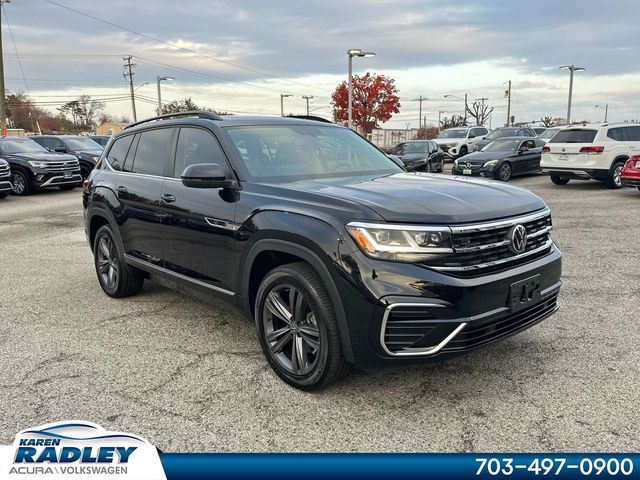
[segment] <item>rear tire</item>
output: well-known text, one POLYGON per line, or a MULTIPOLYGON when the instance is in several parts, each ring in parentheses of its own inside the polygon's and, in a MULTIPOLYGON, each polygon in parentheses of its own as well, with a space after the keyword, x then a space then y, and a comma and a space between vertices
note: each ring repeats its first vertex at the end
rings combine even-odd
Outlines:
POLYGON ((262 281, 257 293, 255 305, 255 319, 259 341, 267 361, 278 376, 287 383, 301 390, 317 390, 325 388, 346 374, 350 366, 344 358, 334 309, 326 289, 314 270, 305 261, 277 267, 266 275, 262 281))
POLYGON ((570 179, 553 175, 550 176, 552 182, 557 185, 565 185, 569 183, 570 179))
POLYGON ((33 189, 32 181, 29 177, 24 171, 20 170, 12 170, 11 177, 11 182, 13 186, 12 194, 19 196, 26 196, 31 194, 33 189))
POLYGON ((614 189, 618 189, 622 188, 621 173, 624 166, 625 162, 621 161, 618 161, 614 163, 609 176, 606 181, 607 188, 614 189))
POLYGON ((96 233, 93 246, 94 254, 94 262, 96 271, 100 285, 105 293, 111 297, 116 298, 120 298, 134 295, 140 292, 143 286, 144 278, 132 271, 125 262, 123 253, 122 253, 111 229, 108 225, 103 225, 96 233))

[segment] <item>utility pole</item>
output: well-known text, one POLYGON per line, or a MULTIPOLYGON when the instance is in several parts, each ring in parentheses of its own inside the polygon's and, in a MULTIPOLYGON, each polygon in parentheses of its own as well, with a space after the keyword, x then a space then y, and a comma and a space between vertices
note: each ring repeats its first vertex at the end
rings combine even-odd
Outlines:
POLYGON ((418 101, 419 103, 419 122, 418 129, 420 130, 422 127, 422 102, 427 99, 421 95, 417 98, 412 100, 414 101, 418 101))
POLYGON ((481 101, 481 108, 480 113, 481 117, 480 119, 476 119, 480 122, 477 124, 481 125, 484 125, 484 120, 485 120, 484 116, 485 108, 485 100, 486 100, 490 99, 487 97, 483 97, 479 99, 477 99, 481 101))
POLYGON ((8 0, 0 0, 0 132, 2 136, 6 135, 7 131, 6 130, 7 108, 6 101, 5 89, 4 74, 3 55, 2 44, 2 22, 1 13, 5 3, 8 3, 8 0))
POLYGON ((464 98, 465 104, 464 121, 465 126, 467 124, 467 120, 468 102, 468 95, 469 94, 465 93, 465 100, 464 98))
POLYGON ((569 91, 567 113, 566 124, 569 125, 571 124, 571 115, 572 97, 573 83, 574 73, 577 71, 583 71, 586 69, 583 67, 578 67, 572 64, 573 65, 565 65, 558 68, 570 71, 570 76, 569 91))
POLYGON ((126 70, 123 74, 124 77, 129 79, 130 94, 131 100, 133 121, 136 122, 137 120, 134 91, 133 82, 133 78, 134 74, 133 70, 136 65, 131 63, 132 56, 130 55, 122 58, 127 62, 124 66, 126 70))
POLYGON ((508 83, 508 90, 505 92, 508 99, 507 112, 507 119, 506 126, 508 127, 510 126, 511 110, 511 86, 512 88, 511 80, 509 80, 508 83))
POLYGON ((306 100, 306 114, 308 117, 310 113, 309 108, 309 100, 314 98, 314 96, 305 95, 301 97, 306 100))

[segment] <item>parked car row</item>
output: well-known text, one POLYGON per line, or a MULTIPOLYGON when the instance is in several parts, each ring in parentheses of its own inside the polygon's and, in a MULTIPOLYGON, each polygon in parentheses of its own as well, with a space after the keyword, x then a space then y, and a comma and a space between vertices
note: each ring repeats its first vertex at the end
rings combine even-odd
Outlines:
POLYGON ((592 179, 604 182, 609 188, 636 187, 640 190, 640 124, 627 123, 615 124, 606 123, 591 125, 577 125, 547 128, 540 132, 528 127, 510 127, 498 128, 480 137, 479 127, 452 128, 443 131, 436 139, 405 142, 398 145, 390 156, 408 171, 441 172, 445 157, 454 158, 452 173, 456 175, 480 176, 506 181, 517 175, 543 173, 549 175, 552 182, 557 185, 566 185, 571 179, 584 180, 592 179), (474 152, 467 153, 472 144, 474 152))
POLYGON ((28 195, 37 190, 56 187, 66 191, 82 185, 82 181, 87 178, 97 163, 103 150, 101 146, 88 137, 64 135, 59 136, 47 135, 27 137, 0 137, 0 198, 4 198, 10 193, 17 195, 28 195))

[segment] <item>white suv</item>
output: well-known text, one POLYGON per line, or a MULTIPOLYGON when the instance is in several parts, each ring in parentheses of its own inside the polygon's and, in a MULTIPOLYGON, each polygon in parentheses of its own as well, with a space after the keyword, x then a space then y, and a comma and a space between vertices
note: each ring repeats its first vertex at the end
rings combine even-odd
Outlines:
POLYGON ((622 188, 620 173, 627 159, 632 155, 640 153, 640 124, 623 123, 619 124, 608 124, 564 127, 555 134, 542 149, 541 164, 542 172, 550 174, 551 180, 558 185, 566 185, 570 179, 579 179, 586 180, 593 179, 606 182, 608 188, 622 188))
POLYGON ((455 159, 465 155, 470 152, 474 151, 474 145, 488 134, 488 130, 484 127, 479 126, 475 127, 456 127, 447 129, 441 132, 434 140, 449 158, 455 159))

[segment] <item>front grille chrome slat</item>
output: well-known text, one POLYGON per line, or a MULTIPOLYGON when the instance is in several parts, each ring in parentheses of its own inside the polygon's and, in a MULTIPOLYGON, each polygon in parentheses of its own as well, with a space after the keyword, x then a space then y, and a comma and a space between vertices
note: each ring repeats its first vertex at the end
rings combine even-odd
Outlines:
POLYGON ((551 250, 553 243, 550 237, 552 226, 549 208, 543 210, 532 214, 482 224, 451 226, 453 247, 454 253, 431 259, 423 266, 454 275, 463 276, 475 276, 524 263, 544 255, 551 250), (515 225, 521 225, 527 230, 527 242, 525 250, 519 254, 512 250, 509 233, 515 225))

